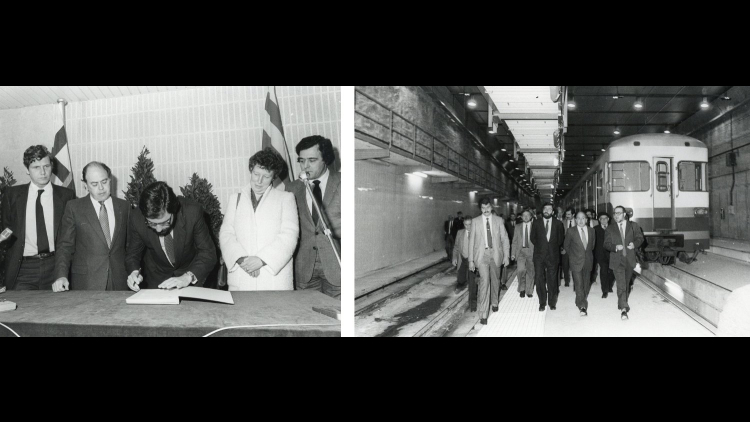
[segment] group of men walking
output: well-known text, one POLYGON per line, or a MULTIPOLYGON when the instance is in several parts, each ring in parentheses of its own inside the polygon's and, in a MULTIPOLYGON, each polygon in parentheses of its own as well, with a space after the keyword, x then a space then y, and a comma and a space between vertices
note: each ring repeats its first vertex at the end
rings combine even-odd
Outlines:
POLYGON ((453 253, 453 264, 458 267, 458 285, 469 281, 471 311, 477 310, 476 302, 471 302, 475 268, 479 270, 478 305, 482 324, 486 324, 490 306, 497 312, 498 306, 501 268, 513 260, 517 261, 518 291, 521 297, 533 298, 535 285, 540 311, 555 310, 562 280, 569 287, 571 275, 576 296, 575 302, 581 316, 588 316, 588 297, 592 284, 596 282, 598 265, 603 298, 607 298, 616 283, 619 311, 623 320, 627 319, 630 308, 628 300, 633 272, 637 262, 636 251, 645 240, 637 223, 628 221, 625 208, 621 206, 614 207, 614 224, 609 224, 609 214, 602 213, 594 220, 594 210, 579 211, 569 208, 562 217, 562 209, 558 207, 557 219, 552 205, 545 202, 540 219, 530 210, 521 211, 520 220, 512 230, 513 236, 509 237, 502 218, 493 215, 489 199, 480 200, 481 215, 473 219, 468 217, 462 222, 466 229, 457 231, 453 253))

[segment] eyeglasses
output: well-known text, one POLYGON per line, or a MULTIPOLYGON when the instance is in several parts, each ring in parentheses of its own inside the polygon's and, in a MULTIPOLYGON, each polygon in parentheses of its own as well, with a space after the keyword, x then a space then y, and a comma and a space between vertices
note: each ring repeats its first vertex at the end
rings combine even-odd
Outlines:
POLYGON ((166 221, 161 223, 153 223, 149 221, 146 218, 145 224, 150 227, 152 228, 163 227, 167 227, 171 226, 174 215, 170 215, 170 219, 166 221))
POLYGON ((625 213, 623 212, 616 212, 613 214, 617 215, 621 215, 625 213))

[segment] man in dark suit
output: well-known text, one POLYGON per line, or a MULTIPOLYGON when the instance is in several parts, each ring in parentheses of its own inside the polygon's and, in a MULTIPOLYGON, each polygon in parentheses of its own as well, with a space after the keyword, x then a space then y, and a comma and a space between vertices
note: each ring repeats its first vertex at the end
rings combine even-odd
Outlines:
POLYGON ((55 280, 54 272, 56 247, 55 241, 58 239, 61 220, 67 202, 76 198, 75 191, 51 184, 52 170, 51 156, 47 148, 40 144, 28 148, 24 153, 23 161, 30 179, 29 184, 10 187, 6 190, 2 202, 2 231, 9 228, 13 235, 2 244, 9 249, 5 261, 5 280, 0 280, 0 288, 5 287, 9 290, 50 290, 55 280))
POLYGON ((579 211, 576 215, 576 227, 568 228, 565 236, 564 247, 570 263, 570 267, 573 276, 574 288, 576 295, 575 301, 576 305, 579 309, 581 316, 587 316, 588 303, 587 299, 591 286, 590 275, 593 264, 593 252, 595 245, 595 237, 594 230, 588 226, 588 219, 585 212, 579 211))
POLYGON ((636 262, 635 249, 641 246, 644 240, 643 234, 636 222, 625 221, 625 208, 621 206, 617 206, 614 211, 615 224, 608 226, 605 232, 605 239, 604 246, 606 250, 610 251, 610 258, 609 265, 614 271, 617 286, 618 304, 618 308, 621 312, 621 320, 627 320, 630 308, 627 301, 630 292, 629 285, 636 262))
POLYGON ((138 209, 131 210, 128 226, 126 259, 125 264, 128 273, 127 284, 130 289, 137 291, 141 288, 182 288, 192 285, 202 286, 206 278, 217 262, 215 246, 210 236, 201 205, 189 199, 176 197, 172 189, 164 182, 153 182, 141 193, 138 209))
POLYGON ((455 227, 455 221, 452 216, 453 215, 448 215, 447 219, 444 223, 444 237, 446 253, 448 254, 448 259, 451 259, 454 244, 455 236, 453 232, 453 228, 455 227))
MULTIPOLYGON (((570 280, 570 271, 569 258, 566 254, 565 247, 561 251, 561 260, 563 277, 565 282, 565 287, 569 286, 570 280)), ((569 228, 577 226, 574 217, 576 213, 574 208, 570 207, 565 211, 565 218, 563 222, 564 228, 567 231, 569 228)))
POLYGON ((294 193, 300 222, 300 237, 299 244, 294 256, 295 286, 297 290, 313 289, 333 297, 340 297, 341 279, 341 268, 336 255, 341 249, 341 174, 331 167, 335 160, 335 153, 331 141, 325 137, 314 135, 302 139, 295 147, 301 171, 306 172, 314 194, 324 215, 319 216, 313 204, 313 198, 307 190, 303 181, 296 180, 286 187, 287 191, 294 193), (326 222, 332 234, 335 251, 325 233, 322 218, 326 222))
POLYGON ((557 270, 560 254, 560 249, 564 241, 564 231, 563 224, 553 217, 553 206, 549 203, 544 203, 542 218, 538 219, 531 225, 531 241, 534 245, 534 261, 536 290, 539 297, 540 311, 544 311, 547 304, 549 293, 549 305, 551 310, 555 310, 559 291, 559 283, 557 277, 557 270))
POLYGON ((53 286, 53 291, 58 292, 69 290, 97 290, 101 291, 128 290, 125 263, 127 228, 130 209, 127 201, 112 197, 110 192, 111 180, 111 170, 106 164, 92 161, 83 168, 83 181, 89 193, 88 196, 68 202, 63 217, 57 247, 55 270, 56 280, 53 286))
MULTIPOLYGON (((605 213, 600 213, 599 220, 600 224, 595 227, 594 228, 596 239, 594 253, 595 263, 598 263, 599 267, 599 277, 603 294, 601 298, 607 298, 609 293, 613 292, 612 288, 613 288, 615 281, 614 273, 609 266, 609 252, 604 248, 605 234, 606 230, 609 225, 609 216, 605 213)), ((593 276, 596 277, 596 273, 593 269, 592 272, 593 276)))

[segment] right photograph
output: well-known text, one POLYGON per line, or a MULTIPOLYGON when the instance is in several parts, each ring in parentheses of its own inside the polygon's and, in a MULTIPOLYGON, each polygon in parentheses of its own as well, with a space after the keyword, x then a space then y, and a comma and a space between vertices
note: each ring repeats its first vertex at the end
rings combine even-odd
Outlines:
POLYGON ((750 202, 750 141, 750 86, 354 86, 355 165, 355 334, 360 337, 687 337, 750 336, 750 202))

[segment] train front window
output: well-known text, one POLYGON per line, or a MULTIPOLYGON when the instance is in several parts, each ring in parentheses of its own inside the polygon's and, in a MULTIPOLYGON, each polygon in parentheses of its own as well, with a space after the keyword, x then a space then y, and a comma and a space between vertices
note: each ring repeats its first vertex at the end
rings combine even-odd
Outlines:
POLYGON ((667 163, 659 161, 656 165, 657 190, 660 192, 667 192, 669 189, 669 171, 667 163))
POLYGON ((683 161, 678 164, 679 187, 680 191, 707 191, 707 187, 705 182, 706 178, 706 163, 702 162, 693 162, 683 161))
POLYGON ((611 162, 610 169, 611 191, 615 192, 640 191, 648 191, 650 188, 650 165, 646 162, 611 162))

